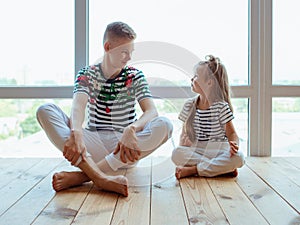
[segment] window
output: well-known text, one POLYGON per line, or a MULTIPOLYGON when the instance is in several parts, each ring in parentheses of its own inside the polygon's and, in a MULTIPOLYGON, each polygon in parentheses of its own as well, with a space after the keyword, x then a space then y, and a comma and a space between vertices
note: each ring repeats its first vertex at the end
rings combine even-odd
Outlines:
POLYGON ((297 12, 300 6, 300 2, 296 0, 288 0, 284 1, 277 0, 273 2, 273 45, 273 84, 278 85, 300 85, 300 74, 299 59, 298 54, 300 47, 299 38, 300 40, 300 30, 297 28, 300 27, 300 14, 297 12))
POLYGON ((299 129, 300 125, 300 98, 273 98, 272 127, 272 156, 300 156, 299 148, 300 144, 300 133, 299 129))
POLYGON ((0 157, 52 157, 61 156, 61 153, 52 144, 48 139, 38 123, 36 119, 36 109, 42 104, 48 102, 52 102, 60 106, 65 113, 69 115, 71 107, 71 99, 26 99, 22 100, 16 99, 2 99, 0 102, 1 111, 0 112, 0 157))
POLYGON ((1 1, 0 6, 0 25, 1 29, 0 54, 0 86, 20 86, 73 85, 74 74, 74 1, 61 1, 57 0, 49 1, 43 1, 29 0, 25 1, 19 0, 12 0, 10 1, 1 1))
POLYGON ((64 108, 64 100, 59 98, 71 98, 74 75, 80 67, 97 62, 103 56, 102 36, 107 24, 116 20, 127 22, 137 32, 136 49, 133 55, 132 65, 143 70, 151 85, 152 91, 157 98, 156 103, 161 114, 167 115, 175 121, 174 110, 181 101, 194 94, 190 92, 189 82, 194 64, 208 54, 219 56, 227 68, 234 96, 233 103, 235 110, 235 125, 242 140, 241 145, 248 145, 250 155, 295 155, 294 147, 300 145, 294 127, 299 119, 297 112, 300 90, 299 70, 297 66, 297 53, 300 48, 298 41, 300 34, 298 30, 300 18, 296 10, 299 5, 297 0, 238 1, 234 0, 192 0, 187 3, 180 0, 158 2, 158 0, 143 2, 135 0, 124 1, 102 2, 96 0, 54 1, 41 2, 33 0, 12 0, 0 2, 0 24, 3 31, 0 40, 0 96, 1 100, 0 131, 1 141, 15 140, 17 129, 11 127, 18 119, 20 123, 30 119, 29 106, 35 108, 36 101, 50 101, 44 98, 51 98, 64 108), (293 148, 277 143, 283 138, 287 138, 293 148), (114 13, 110 10, 104 10, 114 8, 114 13), (142 51, 145 46, 147 51, 142 51))

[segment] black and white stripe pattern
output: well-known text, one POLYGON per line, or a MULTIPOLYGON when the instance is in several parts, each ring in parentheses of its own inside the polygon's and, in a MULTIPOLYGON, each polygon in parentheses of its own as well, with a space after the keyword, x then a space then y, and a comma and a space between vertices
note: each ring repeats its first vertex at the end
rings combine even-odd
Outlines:
POLYGON ((105 129, 122 131, 127 126, 132 123, 137 119, 136 116, 135 107, 136 101, 139 101, 145 98, 152 98, 148 84, 142 71, 140 71, 132 67, 125 67, 115 79, 105 79, 101 71, 100 65, 90 66, 79 71, 75 84, 74 93, 79 92, 83 92, 89 95, 88 110, 88 118, 87 129, 94 130, 105 129))
MULTIPOLYGON (((206 141, 210 140, 215 141, 222 141, 227 140, 225 129, 225 124, 230 121, 234 118, 232 111, 231 111, 227 102, 215 102, 207 109, 203 110, 197 109, 194 119, 193 124, 196 135, 197 141, 206 141)), ((185 122, 190 112, 194 99, 193 97, 192 99, 188 99, 185 103, 183 108, 178 118, 184 122, 185 122)))

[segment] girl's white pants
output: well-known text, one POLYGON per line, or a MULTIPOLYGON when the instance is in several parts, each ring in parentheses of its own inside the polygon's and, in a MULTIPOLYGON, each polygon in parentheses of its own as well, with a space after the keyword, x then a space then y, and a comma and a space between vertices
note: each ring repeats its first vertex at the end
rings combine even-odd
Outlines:
POLYGON ((200 142, 195 146, 189 147, 183 146, 179 146, 173 150, 172 159, 175 164, 179 166, 197 166, 198 175, 200 176, 211 177, 226 173, 231 172, 240 167, 244 165, 244 155, 240 152, 230 157, 230 146, 228 141, 224 142, 204 142, 200 142))

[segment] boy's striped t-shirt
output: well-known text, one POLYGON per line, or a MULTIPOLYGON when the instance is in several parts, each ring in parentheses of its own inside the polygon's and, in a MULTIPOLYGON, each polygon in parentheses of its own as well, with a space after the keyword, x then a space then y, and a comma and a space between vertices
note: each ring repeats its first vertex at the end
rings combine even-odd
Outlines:
MULTIPOLYGON (((233 114, 227 102, 223 102, 219 101, 220 102, 214 102, 209 108, 204 110, 200 109, 197 109, 194 117, 193 126, 195 131, 196 137, 198 141, 226 141, 227 139, 225 131, 225 124, 230 121, 234 118, 233 114)), ((191 108, 195 99, 191 98, 186 101, 180 114, 179 115, 179 119, 185 122, 191 110, 191 108)))
POLYGON ((88 108, 87 107, 88 113, 87 129, 92 130, 108 129, 109 130, 117 130, 122 132, 125 127, 132 123, 137 119, 136 116, 135 106, 136 102, 146 98, 151 98, 152 96, 149 89, 149 86, 142 71, 132 67, 127 66, 123 68, 119 75, 112 79, 106 79, 103 75, 100 64, 96 65, 90 66, 84 68, 79 71, 75 81, 74 93, 80 92, 89 95, 88 108))

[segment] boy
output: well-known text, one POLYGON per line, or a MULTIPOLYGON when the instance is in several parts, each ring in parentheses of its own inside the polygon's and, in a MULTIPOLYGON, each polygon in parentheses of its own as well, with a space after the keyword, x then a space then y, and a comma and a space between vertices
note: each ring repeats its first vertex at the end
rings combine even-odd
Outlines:
POLYGON ((104 34, 103 45, 105 53, 102 61, 98 64, 86 67, 79 71, 75 83, 72 108, 70 118, 64 114, 60 108, 53 104, 46 104, 40 107, 37 112, 37 119, 54 145, 63 152, 64 157, 73 165, 79 167, 81 171, 55 173, 53 177, 53 189, 59 191, 92 180, 99 189, 116 192, 128 197, 128 179, 123 176, 108 176, 107 173, 133 165, 140 159, 151 153, 170 138, 172 131, 172 125, 167 118, 159 117, 150 92, 148 84, 142 72, 132 67, 126 66, 131 57, 134 47, 134 42, 136 35, 132 28, 122 22, 115 22, 108 25, 104 34), (135 100, 139 103, 143 113, 140 118, 136 119, 135 100), (85 108, 88 107, 88 120, 86 128, 82 128, 85 116, 85 108))

